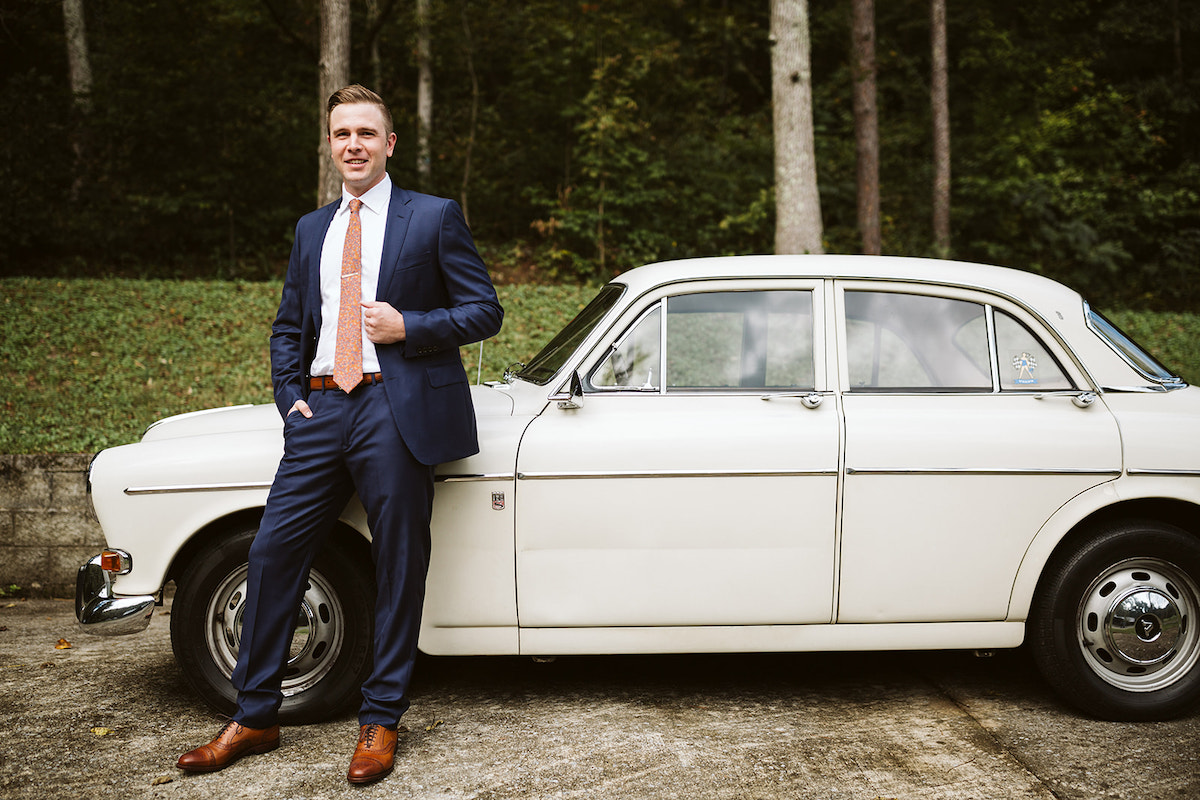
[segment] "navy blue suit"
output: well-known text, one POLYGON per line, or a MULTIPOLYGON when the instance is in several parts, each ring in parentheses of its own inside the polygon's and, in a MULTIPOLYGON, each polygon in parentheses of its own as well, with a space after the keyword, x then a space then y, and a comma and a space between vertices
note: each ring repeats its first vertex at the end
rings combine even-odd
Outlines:
POLYGON ((408 706, 406 692, 415 656, 429 555, 434 465, 478 453, 475 417, 458 347, 496 335, 504 313, 457 203, 393 187, 384 236, 376 300, 388 302, 404 316, 406 341, 375 345, 384 383, 359 385, 349 396, 340 390, 310 391, 310 370, 321 326, 320 263, 324 238, 340 200, 300 219, 271 340, 272 377, 276 404, 284 418, 284 453, 252 548, 240 654, 232 679, 240 695, 235 720, 255 729, 273 725, 282 696, 279 690, 288 653, 292 624, 316 549, 354 492, 362 501, 371 530, 377 592, 373 673, 364 685, 360 724, 395 725, 408 706), (310 420, 290 410, 297 399, 306 399, 314 414, 310 420))

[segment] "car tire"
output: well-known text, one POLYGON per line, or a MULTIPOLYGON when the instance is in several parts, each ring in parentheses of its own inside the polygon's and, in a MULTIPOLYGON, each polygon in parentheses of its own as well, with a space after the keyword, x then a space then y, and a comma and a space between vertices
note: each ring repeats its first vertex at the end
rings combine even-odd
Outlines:
MULTIPOLYGON (((344 548, 325 546, 314 561, 305 595, 297 611, 297 626, 283 683, 284 698, 278 716, 282 724, 302 724, 324 720, 360 701, 360 689, 371 668, 371 635, 374 601, 374 582, 344 548)), ((171 612, 171 640, 176 659, 192 687, 221 714, 233 714, 237 696, 230 679, 236 663, 244 602, 248 555, 256 529, 242 530, 209 546, 192 559, 178 580, 171 612)))
POLYGON ((1077 547, 1052 560, 1048 566, 1031 611, 1029 634, 1035 659, 1046 680, 1069 704, 1099 718, 1126 721, 1164 720, 1180 716, 1200 702, 1200 539, 1175 526, 1149 521, 1124 521, 1105 525, 1077 547))

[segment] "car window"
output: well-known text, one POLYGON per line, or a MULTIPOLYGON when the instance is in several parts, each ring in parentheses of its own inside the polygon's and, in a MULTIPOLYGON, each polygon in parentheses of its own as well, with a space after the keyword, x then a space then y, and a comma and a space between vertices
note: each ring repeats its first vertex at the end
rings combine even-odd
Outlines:
POLYGON ((1158 360, 1111 321, 1085 303, 1088 325, 1097 334, 1116 352, 1142 375, 1168 388, 1176 388, 1186 385, 1180 378, 1162 364, 1158 360))
POLYGON ((610 283, 604 287, 583 310, 546 345, 518 374, 520 378, 544 386, 561 368, 608 311, 613 307, 624 292, 624 287, 610 283))
POLYGON ((813 303, 810 291, 743 291, 700 293, 676 296, 665 300, 665 331, 661 303, 648 312, 616 343, 589 378, 592 388, 682 391, 756 391, 808 389, 814 387, 813 334, 813 303))
POLYGON ((1000 380, 1000 389, 1005 390, 1064 390, 1073 388, 1058 362, 1041 341, 1023 324, 1005 312, 997 310, 994 315, 1000 380))
POLYGON ((870 291, 847 291, 845 295, 847 351, 850 384, 853 390, 877 391, 914 390, 991 391, 993 387, 986 320, 986 305, 941 297, 870 291))
POLYGON ((612 346, 608 355, 591 375, 590 384, 596 388, 657 390, 660 386, 661 348, 661 305, 656 305, 612 346))

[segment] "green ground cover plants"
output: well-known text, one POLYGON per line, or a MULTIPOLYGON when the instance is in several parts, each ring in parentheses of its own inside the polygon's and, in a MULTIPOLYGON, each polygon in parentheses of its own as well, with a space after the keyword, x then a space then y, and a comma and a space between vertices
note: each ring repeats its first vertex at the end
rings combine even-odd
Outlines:
MULTIPOLYGON (((270 402, 269 335, 281 291, 281 283, 64 279, 0 279, 0 369, 8 383, 0 392, 0 453, 90 452, 136 440, 150 423, 165 416, 218 406, 270 402)), ((509 362, 528 359, 593 296, 595 287, 518 285, 498 288, 507 315, 501 334, 484 344, 482 373, 478 369, 478 345, 462 349, 470 378, 498 379, 509 362)))
MULTIPOLYGON (((280 282, 246 282, 15 278, 0 280, 0 372, 6 380, 0 392, 0 453, 49 453, 90 452, 136 440, 148 424, 165 416, 218 406, 271 402, 267 339, 281 289, 280 282)), ((592 298, 595 286, 506 285, 497 288, 507 313, 501 334, 484 344, 482 370, 477 370, 479 347, 464 348, 463 356, 470 378, 498 379, 509 362, 526 361, 592 298)), ((1200 383, 1200 314, 1111 311, 1107 315, 1189 382, 1200 383)))

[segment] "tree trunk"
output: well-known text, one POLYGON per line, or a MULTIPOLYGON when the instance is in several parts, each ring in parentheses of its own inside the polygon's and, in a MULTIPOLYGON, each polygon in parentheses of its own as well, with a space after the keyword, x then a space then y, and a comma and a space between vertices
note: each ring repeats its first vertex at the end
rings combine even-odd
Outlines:
POLYGON ((882 252, 881 241, 878 122, 876 91, 874 0, 853 0, 852 46, 853 106, 855 130, 857 165, 857 220, 864 254, 878 255, 882 252))
POLYGON ((70 201, 77 201, 83 188, 88 140, 87 128, 92 108, 92 75, 86 37, 83 0, 63 0, 63 10, 70 82, 73 100, 72 122, 70 140, 74 158, 74 175, 70 193, 70 201))
POLYGON ((933 230, 936 255, 943 258, 949 256, 951 251, 950 210, 951 180, 950 135, 948 100, 948 75, 946 21, 946 0, 931 0, 931 48, 932 52, 931 101, 933 137, 934 178, 933 183, 933 230))
MULTIPOLYGON (((379 50, 379 38, 377 34, 370 37, 368 49, 372 75, 372 84, 370 88, 380 95, 385 94, 382 82, 382 62, 379 50)), ((367 0, 366 4, 369 18, 372 29, 379 22, 381 17, 380 0, 367 0)))
POLYGON ((318 191, 318 205, 322 206, 335 200, 341 195, 341 178, 330 156, 330 149, 327 142, 328 128, 327 104, 329 96, 349 84, 350 58, 350 0, 321 0, 320 66, 319 73, 319 117, 320 121, 318 191))
POLYGON ((396 6, 396 0, 367 0, 368 21, 366 34, 364 39, 369 55, 373 84, 369 87, 384 98, 388 96, 387 88, 384 84, 383 78, 382 61, 379 49, 379 42, 383 27, 392 14, 396 6))
POLYGON ((463 0, 461 11, 468 72, 471 83, 471 102, 468 137, 464 159, 463 177, 460 202, 466 222, 470 224, 468 197, 472 163, 473 149, 475 144, 480 96, 479 84, 473 58, 473 46, 468 13, 469 0, 463 0))
POLYGON ((428 190, 431 184, 431 142, 433 91, 433 79, 430 31, 430 0, 417 0, 416 6, 417 18, 418 97, 417 102, 418 129, 417 134, 417 174, 419 188, 424 191, 428 190))
POLYGON ((817 180, 812 104, 810 44, 807 0, 771 0, 771 53, 773 94, 776 197, 776 225, 775 248, 777 253, 823 253, 821 216, 817 180))

